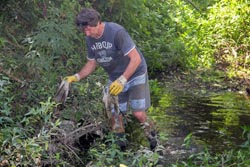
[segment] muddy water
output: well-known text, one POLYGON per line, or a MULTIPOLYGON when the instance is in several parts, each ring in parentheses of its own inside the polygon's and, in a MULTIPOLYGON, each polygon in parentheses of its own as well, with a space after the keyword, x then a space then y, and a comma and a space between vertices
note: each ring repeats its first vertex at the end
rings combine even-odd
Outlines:
POLYGON ((184 144, 184 140, 187 135, 192 134, 192 140, 196 146, 204 146, 215 152, 220 152, 220 151, 237 147, 246 140, 242 136, 243 126, 250 126, 250 99, 248 99, 243 95, 238 93, 227 91, 212 93, 208 93, 200 91, 195 92, 191 91, 189 92, 185 91, 171 90, 167 88, 163 88, 158 95, 153 95, 153 107, 150 111, 149 115, 154 119, 157 124, 160 133, 165 135, 166 141, 168 143, 180 146, 184 144))

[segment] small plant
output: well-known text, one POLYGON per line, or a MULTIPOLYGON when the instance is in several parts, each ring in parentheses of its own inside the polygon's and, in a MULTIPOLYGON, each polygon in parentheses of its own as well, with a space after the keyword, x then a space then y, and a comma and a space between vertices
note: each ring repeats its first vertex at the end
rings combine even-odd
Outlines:
POLYGON ((97 144, 89 150, 88 155, 88 164, 90 164, 97 167, 108 166, 119 166, 121 163, 130 167, 152 167, 156 165, 159 162, 160 156, 157 152, 150 151, 148 148, 141 146, 137 151, 128 149, 126 151, 122 152, 118 146, 117 146, 115 137, 113 134, 109 134, 106 139, 104 143, 101 142, 97 144))
MULTIPOLYGON (((0 77, 0 116, 1 114, 0 121, 0 126, 2 127, 6 127, 15 122, 11 116, 11 109, 12 111, 11 103, 13 102, 14 96, 8 96, 8 95, 10 91, 11 82, 10 82, 8 77, 5 77, 3 75, 1 79, 0 77)), ((0 76, 1 77, 1 74, 0 76)))
POLYGON ((91 148, 88 153, 90 162, 88 162, 92 164, 90 165, 93 165, 97 167, 110 166, 117 166, 122 163, 127 164, 123 162, 125 162, 125 157, 130 153, 120 151, 119 147, 116 144, 115 136, 113 134, 109 134, 108 136, 107 134, 107 138, 104 143, 99 144, 91 148))
POLYGON ((136 167, 145 167, 143 166, 151 167, 155 166, 159 162, 160 156, 157 152, 153 152, 147 148, 143 147, 142 146, 139 150, 134 153, 132 157, 130 157, 132 162, 131 165, 131 166, 136 167))
MULTIPOLYGON (((191 155, 186 161, 179 162, 176 164, 172 165, 172 167, 191 167, 189 166, 196 167, 205 166, 209 167, 224 166, 241 166, 245 167, 249 166, 250 160, 249 161, 250 152, 249 154, 250 143, 249 145, 250 133, 249 135, 250 130, 249 126, 243 126, 243 131, 242 136, 246 136, 247 140, 242 146, 241 144, 241 148, 236 149, 232 149, 226 150, 220 153, 213 153, 207 148, 203 151, 199 153, 191 155)), ((188 142, 189 141, 191 136, 193 135, 189 134, 186 138, 188 142)))
POLYGON ((189 148, 189 146, 190 146, 193 135, 194 134, 190 133, 185 137, 184 142, 184 143, 185 144, 181 145, 187 148, 189 148))
POLYGON ((246 148, 250 149, 250 126, 244 126, 242 127, 243 131, 242 136, 243 138, 246 137, 246 141, 241 145, 242 148, 246 148))

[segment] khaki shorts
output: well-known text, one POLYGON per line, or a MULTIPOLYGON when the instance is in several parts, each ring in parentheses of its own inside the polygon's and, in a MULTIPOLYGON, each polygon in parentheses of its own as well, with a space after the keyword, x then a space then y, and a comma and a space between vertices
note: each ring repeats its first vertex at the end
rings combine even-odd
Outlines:
POLYGON ((119 106, 120 110, 122 113, 126 113, 130 108, 132 112, 141 111, 145 111, 150 107, 151 103, 150 97, 150 93, 148 81, 148 77, 147 73, 137 77, 126 83, 122 92, 118 95, 119 97, 119 106))

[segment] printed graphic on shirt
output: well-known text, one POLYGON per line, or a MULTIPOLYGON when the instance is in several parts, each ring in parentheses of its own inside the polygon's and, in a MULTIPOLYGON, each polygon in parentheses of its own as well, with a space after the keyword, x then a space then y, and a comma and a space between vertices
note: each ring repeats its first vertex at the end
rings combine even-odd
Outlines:
POLYGON ((112 43, 111 43, 107 41, 103 41, 101 42, 97 42, 93 45, 91 47, 92 51, 94 51, 102 49, 108 49, 112 48, 112 43))
POLYGON ((106 66, 110 65, 110 61, 111 62, 113 58, 112 57, 108 55, 106 50, 101 50, 96 52, 97 57, 96 61, 101 64, 103 65, 101 66, 106 66))

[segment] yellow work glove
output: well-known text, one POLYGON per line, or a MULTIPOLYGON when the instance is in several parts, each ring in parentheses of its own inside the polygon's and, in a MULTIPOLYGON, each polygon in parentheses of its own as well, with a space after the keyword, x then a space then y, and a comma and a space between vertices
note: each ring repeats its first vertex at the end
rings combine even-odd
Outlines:
POLYGON ((110 88, 109 87, 110 94, 115 96, 119 94, 121 92, 122 92, 123 89, 125 84, 127 83, 127 80, 122 74, 118 79, 111 83, 110 88))
POLYGON ((79 74, 75 74, 75 75, 65 77, 63 80, 67 81, 68 83, 75 82, 79 81, 80 79, 80 78, 79 74))

